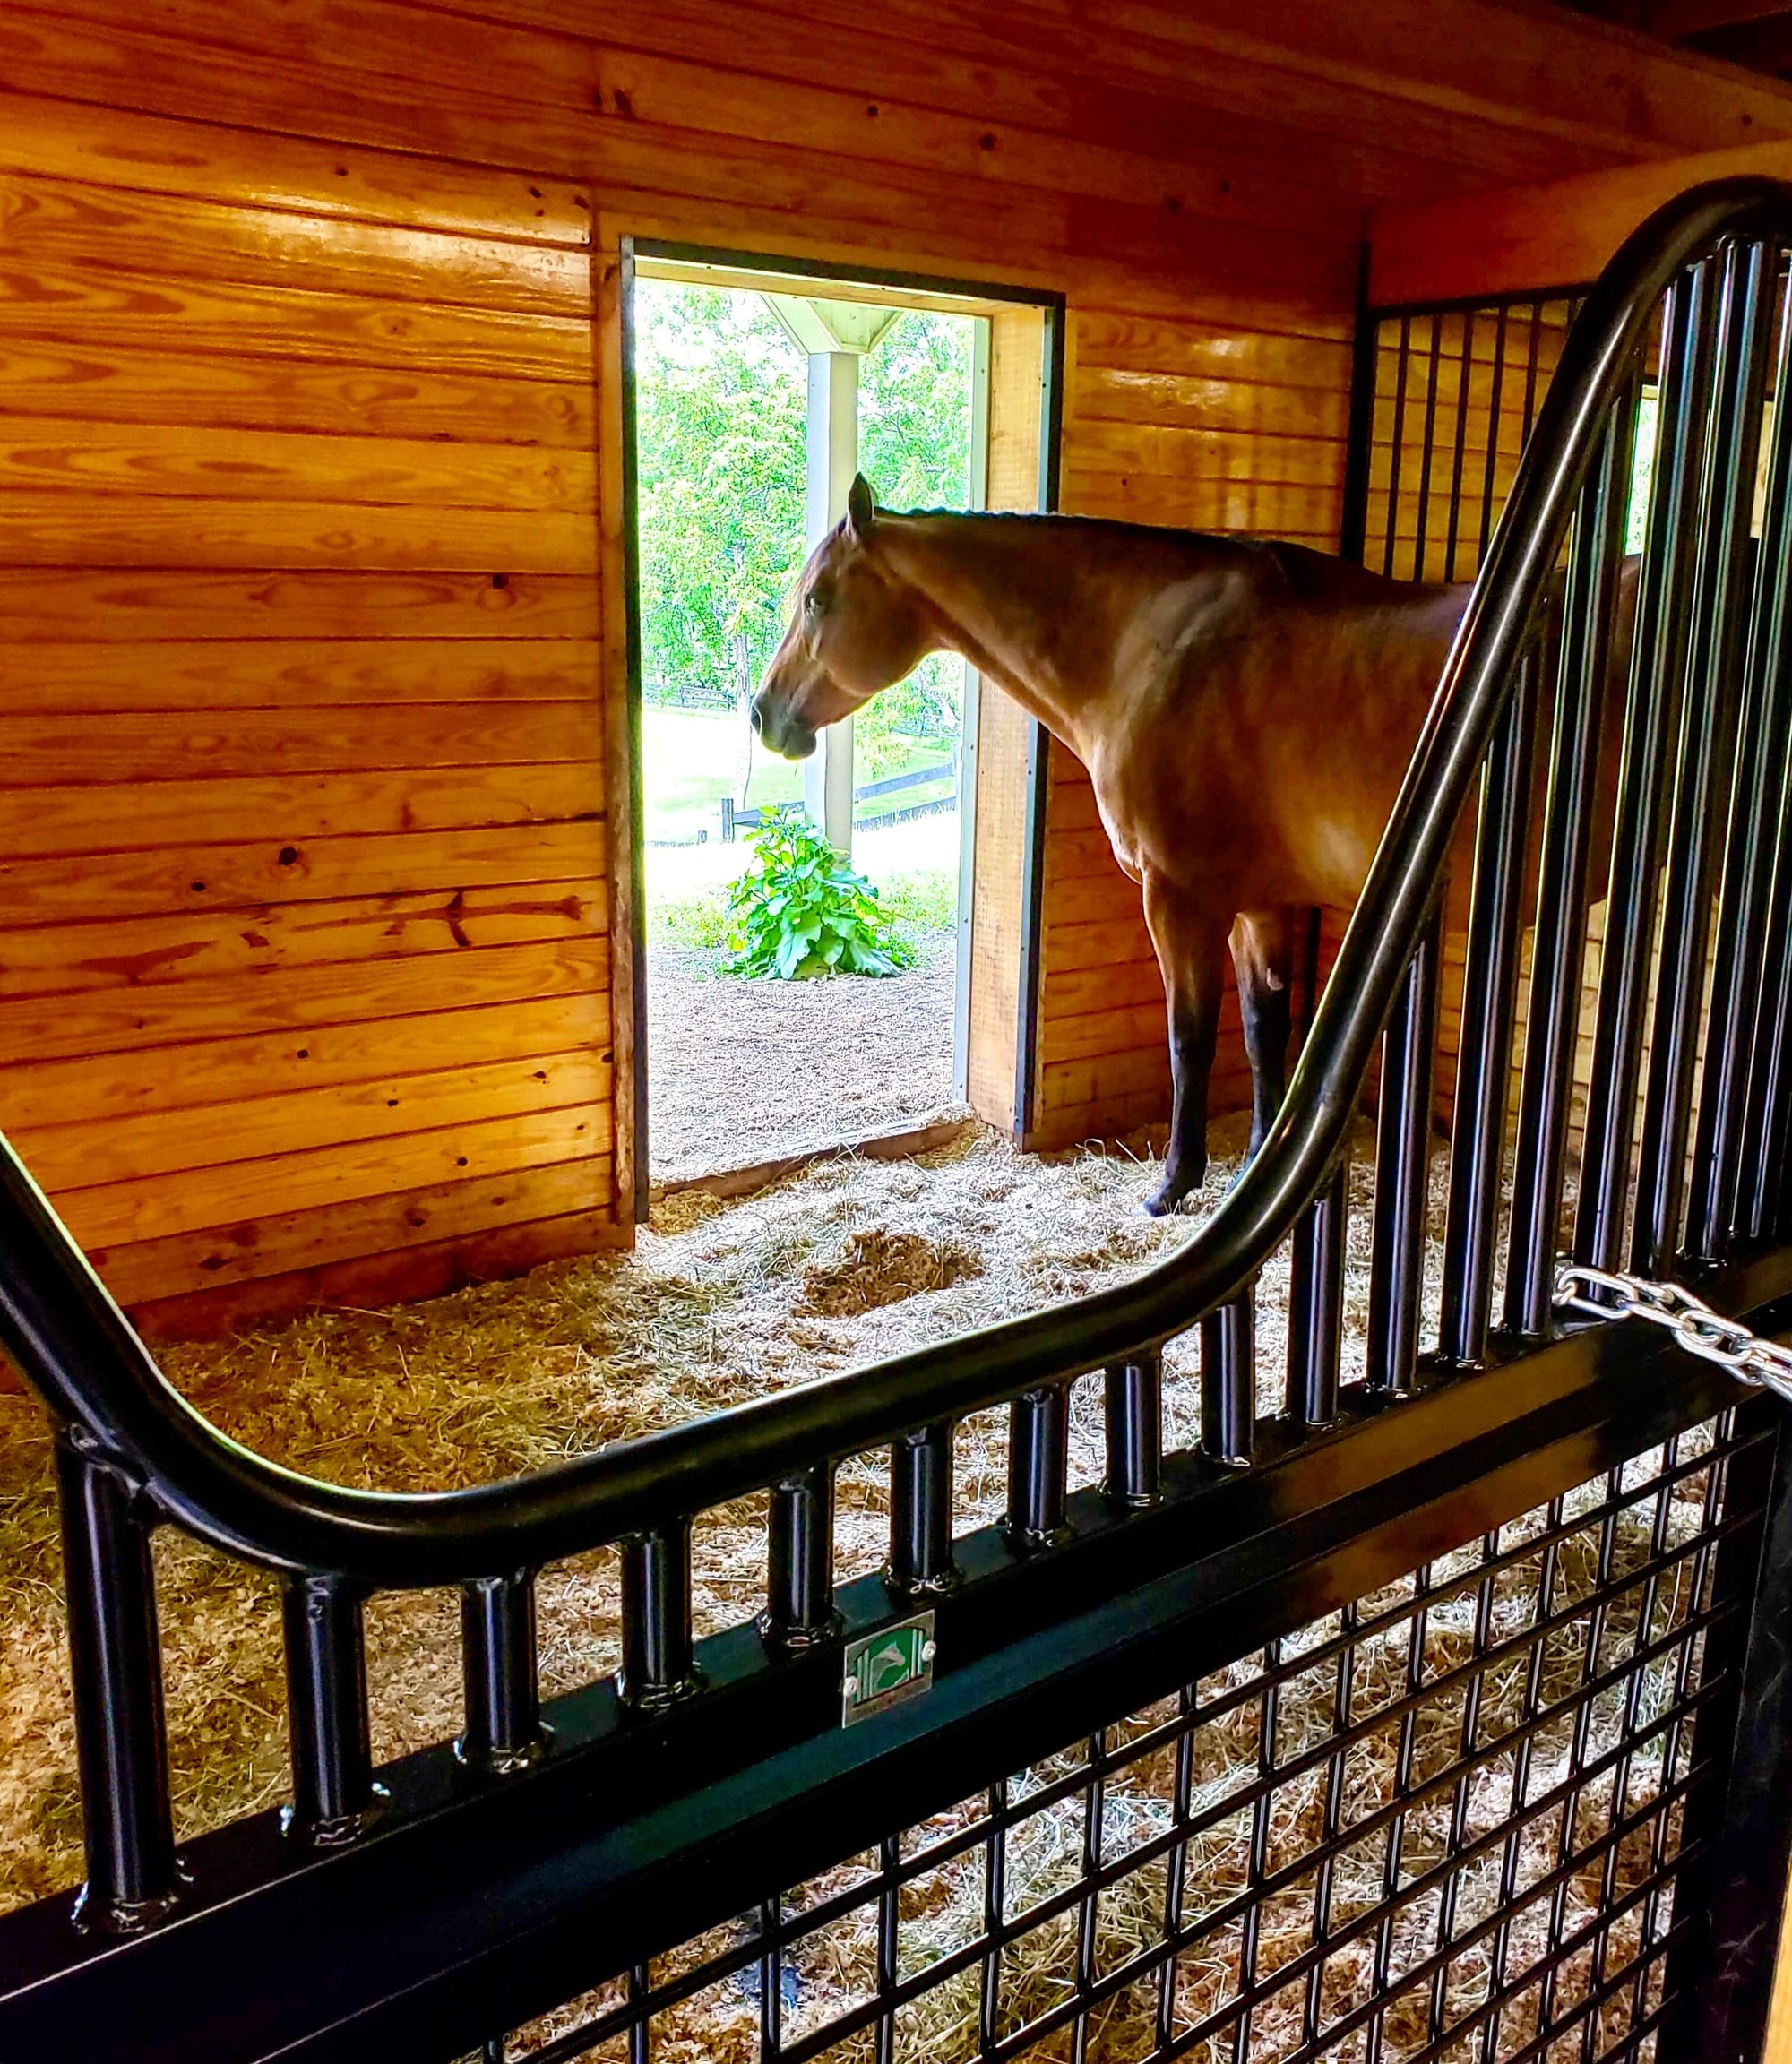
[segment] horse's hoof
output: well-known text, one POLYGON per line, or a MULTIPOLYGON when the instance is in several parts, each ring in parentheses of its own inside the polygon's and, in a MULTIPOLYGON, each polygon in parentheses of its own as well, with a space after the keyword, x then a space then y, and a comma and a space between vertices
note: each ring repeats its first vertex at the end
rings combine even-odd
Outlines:
POLYGON ((1174 1214, 1185 1197, 1200 1187, 1199 1182, 1189 1183, 1179 1180, 1173 1183, 1167 1182, 1142 1201, 1141 1208, 1144 1215, 1156 1218, 1174 1214))

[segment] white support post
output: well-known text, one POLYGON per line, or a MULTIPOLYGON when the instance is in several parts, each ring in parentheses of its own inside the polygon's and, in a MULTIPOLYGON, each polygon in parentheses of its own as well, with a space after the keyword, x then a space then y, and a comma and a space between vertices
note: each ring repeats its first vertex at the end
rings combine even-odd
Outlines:
MULTIPOLYGON (((815 351, 808 354, 806 545, 811 551, 845 514, 849 489, 857 469, 857 410, 858 353, 852 350, 815 351)), ((819 732, 815 754, 805 763, 805 804, 808 813, 843 859, 851 856, 854 778, 853 722, 849 717, 819 732)))

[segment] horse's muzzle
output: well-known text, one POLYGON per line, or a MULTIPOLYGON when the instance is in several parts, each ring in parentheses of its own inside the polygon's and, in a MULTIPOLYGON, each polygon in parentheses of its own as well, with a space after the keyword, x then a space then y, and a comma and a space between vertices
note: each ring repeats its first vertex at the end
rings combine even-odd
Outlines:
POLYGON ((762 695, 754 704, 752 716, 754 727, 769 749, 789 760, 801 760, 813 754, 816 745, 815 729, 788 710, 762 695))

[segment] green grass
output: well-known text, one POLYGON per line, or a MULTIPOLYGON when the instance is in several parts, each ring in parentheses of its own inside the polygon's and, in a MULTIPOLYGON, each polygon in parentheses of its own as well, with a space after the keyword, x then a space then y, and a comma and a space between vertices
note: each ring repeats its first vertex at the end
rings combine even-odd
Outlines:
POLYGON ((879 885, 879 901, 894 924, 918 941, 922 935, 952 932, 956 928, 958 911, 958 885, 955 874, 944 870, 893 874, 879 885))
MULTIPOLYGON (((649 705, 642 710, 643 808, 646 838, 652 842, 694 842, 701 830, 713 841, 720 837, 720 804, 723 796, 732 794, 745 757, 744 723, 737 714, 649 705)), ((771 753, 754 741, 745 807, 776 806, 802 799, 803 768, 771 753)), ((941 740, 900 735, 883 743, 878 755, 877 778, 935 764, 950 754, 941 740)), ((875 800, 866 807, 874 811, 913 804, 946 793, 943 784, 875 800)), ((863 764, 857 771, 861 782, 872 778, 863 764)))

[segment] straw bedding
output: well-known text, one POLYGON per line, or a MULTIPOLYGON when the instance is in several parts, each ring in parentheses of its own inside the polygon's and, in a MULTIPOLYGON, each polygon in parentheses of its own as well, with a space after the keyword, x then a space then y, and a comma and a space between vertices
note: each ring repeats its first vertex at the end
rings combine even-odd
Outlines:
MULTIPOLYGON (((404 1309, 322 1312, 281 1327, 166 1353, 168 1374, 220 1425, 263 1453, 346 1484, 442 1489, 527 1469, 1120 1279, 1183 1241, 1237 1171, 1243 1122, 1221 1122, 1208 1185, 1187 1216, 1156 1223, 1138 1214, 1147 1149, 1029 1157, 973 1125, 956 1146, 912 1163, 825 1162, 751 1199, 724 1204, 696 1191, 667 1199, 633 1255, 598 1255, 404 1309)), ((0 1396, 0 1871, 9 1905, 74 1885, 80 1875, 79 1833, 47 1438, 32 1403, 0 1396)), ((273 1583, 166 1530, 156 1541, 177 1830, 183 1837, 280 1800, 286 1784, 279 1609, 273 1583)), ((378 1597, 367 1608, 374 1741, 379 1760, 450 1736, 460 1724, 458 1610, 448 1593, 378 1597)), ((615 1557, 607 1550, 544 1571, 539 1587, 542 1682, 549 1696, 614 1668, 619 1635, 615 1557)), ((741 1621, 757 1606, 764 1566, 763 1500, 754 1498, 702 1517, 696 1529, 694 1610, 700 1633, 741 1621)), ((863 1995, 874 1966, 874 1907, 812 1939, 792 1960, 791 2037, 863 1995)), ((656 2053, 670 2060, 753 2056, 758 2013, 748 1982, 730 1978, 659 2019, 656 2053)), ((904 1894, 904 1968, 943 1953, 980 1923, 983 1863, 975 1850, 904 1894)), ((1084 1837, 1080 1795, 1028 1819, 1008 1840, 1011 1910, 1075 1876, 1084 1837)), ((838 1536, 841 1578, 875 1568, 887 1540, 887 1473, 880 1458, 859 1458, 840 1471, 838 1536)), ((974 1973, 905 2010, 900 2051, 941 2063, 977 2053, 974 1973)), ((1075 1963, 1075 1914, 1029 1934, 1007 1965, 1016 2025, 1062 1996, 1075 1963)), ((998 1515, 1006 1457, 1004 1415, 991 1412, 964 1425, 957 1451, 961 1528, 998 1515)), ((1101 1811, 1110 1851, 1147 1836, 1170 1810, 1167 1750, 1113 1778, 1101 1811)), ((1124 1879, 1100 1900, 1098 1957, 1109 1964, 1159 1932, 1164 1888, 1160 1862, 1124 1879)), ((1195 1791, 1217 1798, 1256 1767, 1261 1701, 1248 1700, 1195 1739, 1195 1791)), ((1209 1836, 1189 1875, 1210 1904, 1244 1883, 1249 1817, 1209 1836)), ((1273 1409, 1285 1329, 1287 1262, 1277 1258, 1258 1293, 1262 1409, 1273 1409)), ((1114 2000, 1090 2054, 1117 2061, 1146 2053, 1153 2039, 1148 1988, 1114 2000)), ((1167 1357, 1167 1442, 1192 1442, 1199 1419, 1192 1339, 1167 1357)), ((1360 1368, 1367 1270, 1366 1213, 1351 1214, 1346 1373, 1360 1368)), ((1073 1396, 1073 1483, 1093 1482, 1101 1466, 1098 1398, 1086 1382, 1073 1396)), ((1467 1655, 1473 1589, 1429 1614, 1426 1666, 1467 1655)), ((1320 1671, 1286 1689, 1278 1726, 1319 1732, 1331 1725, 1329 1679, 1320 1671)), ((1324 1802, 1320 1775, 1278 1794, 1276 1842, 1310 1840, 1324 1802)), ((1261 1969, 1304 1943, 1311 1887, 1266 1915, 1261 1969)), ((1403 1631, 1364 1648, 1363 1672, 1399 1697, 1409 1667, 1403 1631)), ((1184 1962, 1178 2016, 1224 1995, 1219 1955, 1184 1962)), ((1386 1793, 1398 1743, 1377 1737, 1351 1765, 1350 1784, 1386 1793)), ((1340 1874, 1337 1912, 1379 1897, 1380 1857, 1340 1874)), ((1417 1742, 1418 1763, 1448 1757, 1459 1724, 1440 1711, 1417 1742)), ((1493 1769, 1469 1810, 1490 1821, 1504 1810, 1493 1769)), ((1280 2055, 1281 2039, 1260 2014, 1249 2054, 1280 2055)), ((1435 1813, 1409 1823, 1409 1845, 1442 1843, 1435 1813)), ((1516 1712, 1522 1681, 1499 1680, 1487 1694, 1516 1712)), ((1495 1619, 1529 1609, 1502 1578, 1495 1619)), ((1353 1176, 1353 1205, 1369 1198, 1366 1141, 1353 1176)), ((1549 1667, 1578 1673, 1581 1655, 1563 1647, 1549 1667)), ((847 1864, 806 1896, 845 1884, 860 1865, 847 1864)), ((1402 2030, 1390 2023, 1388 2055, 1402 2054, 1402 2030)))

